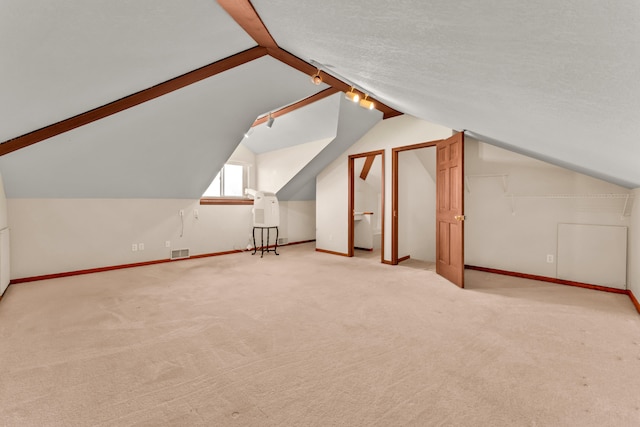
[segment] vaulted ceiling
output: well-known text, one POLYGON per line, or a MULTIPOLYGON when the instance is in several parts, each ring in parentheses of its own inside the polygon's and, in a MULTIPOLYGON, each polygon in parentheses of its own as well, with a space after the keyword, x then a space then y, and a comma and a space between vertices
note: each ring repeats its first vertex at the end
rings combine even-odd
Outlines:
POLYGON ((399 111, 458 130, 468 129, 492 142, 631 187, 640 186, 640 3, 633 0, 610 2, 573 0, 567 1, 546 0, 531 2, 515 2, 507 0, 456 1, 404 0, 400 1, 368 0, 351 1, 327 0, 310 9, 304 2, 292 0, 253 0, 253 5, 279 46, 304 59, 313 59, 369 91, 399 111))
MULTIPOLYGON (((0 148, 0 167, 9 197, 131 197, 198 197, 257 116, 309 97, 328 87, 309 84, 308 69, 295 69, 262 51, 248 62, 167 89, 162 83, 253 48, 260 44, 214 0, 115 0, 50 2, 43 0, 6 0, 0 3, 0 148), (47 137, 33 145, 9 152, 6 148, 25 135, 113 103, 152 87, 162 92, 110 114, 47 137)), ((640 186, 640 24, 640 3, 633 0, 615 2, 546 0, 525 3, 500 0, 440 2, 419 0, 385 1, 380 0, 326 1, 315 4, 290 0, 238 1, 257 14, 279 48, 368 93, 395 110, 455 129, 469 131, 489 142, 632 188, 640 186)), ((294 187, 309 185, 300 180, 294 187)), ((362 123, 375 122, 363 116, 362 123)))

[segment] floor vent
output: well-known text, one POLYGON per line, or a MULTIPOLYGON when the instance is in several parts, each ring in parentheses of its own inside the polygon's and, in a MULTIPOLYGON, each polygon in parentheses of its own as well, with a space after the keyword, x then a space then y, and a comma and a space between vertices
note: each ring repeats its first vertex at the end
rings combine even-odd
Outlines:
POLYGON ((286 245, 288 242, 288 238, 278 238, 278 245, 286 245))
POLYGON ((189 256, 189 249, 177 249, 175 250, 171 250, 171 258, 172 260, 177 259, 181 259, 188 258, 189 256))

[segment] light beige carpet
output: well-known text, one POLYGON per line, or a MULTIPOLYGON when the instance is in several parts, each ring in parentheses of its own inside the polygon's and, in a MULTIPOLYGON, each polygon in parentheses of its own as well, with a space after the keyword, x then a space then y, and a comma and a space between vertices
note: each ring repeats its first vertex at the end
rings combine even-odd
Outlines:
POLYGON ((376 260, 342 257, 314 252, 312 244, 279 248, 280 256, 269 253, 263 259, 246 253, 193 260, 11 286, 0 304, 0 426, 389 426, 640 426, 640 318, 626 296, 503 277, 474 271, 467 272, 468 289, 462 291, 426 269, 381 265, 376 260))

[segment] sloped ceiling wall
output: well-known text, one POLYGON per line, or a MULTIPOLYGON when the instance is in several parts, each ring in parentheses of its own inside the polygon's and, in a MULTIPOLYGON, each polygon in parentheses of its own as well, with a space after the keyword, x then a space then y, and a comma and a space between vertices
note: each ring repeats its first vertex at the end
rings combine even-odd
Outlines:
POLYGON ((12 198, 199 198, 228 158, 258 115, 309 96, 322 89, 309 83, 307 76, 269 57, 263 57, 156 99, 1 157, 0 161, 7 197, 12 198))
POLYGON ((254 127, 249 131, 249 135, 242 140, 243 144, 256 154, 260 154, 322 139, 335 137, 336 133, 339 108, 339 98, 342 94, 335 94, 315 102, 276 118, 271 129, 264 123, 254 127))
MULTIPOLYGON (((324 70, 359 86, 399 111, 458 130, 469 129, 476 138, 628 187, 640 187, 640 121, 637 116, 640 109, 640 3, 636 1, 596 2, 545 0, 525 3, 500 0, 461 2, 358 0, 349 1, 327 0, 319 8, 294 0, 251 0, 253 6, 279 46, 305 60, 324 64, 324 70)), ((147 88, 181 74, 257 45, 214 0, 67 1, 63 2, 8 0, 0 2, 0 118, 0 141, 4 141, 147 88)), ((241 68, 231 71, 243 85, 213 88, 218 76, 131 110, 43 142, 0 160, 8 197, 128 197, 196 197, 256 116, 311 94, 304 74, 288 80, 292 93, 266 87, 273 77, 255 69, 250 79, 241 68), (239 93, 246 102, 241 109, 232 104, 239 93), (171 148, 166 141, 181 142, 171 148)), ((283 79, 297 74, 289 69, 282 74, 283 79)))
POLYGON ((367 90, 379 99, 400 111, 457 130, 470 130, 506 147, 573 168, 627 187, 640 187, 640 121, 637 116, 640 111, 640 2, 633 0, 610 2, 572 0, 568 1, 545 0, 532 2, 515 2, 506 0, 458 1, 405 0, 396 2, 381 0, 328 0, 311 10, 306 3, 293 0, 252 0, 253 5, 279 46, 306 60, 312 59, 367 90))
POLYGON ((52 2, 45 0, 5 0, 0 3, 0 50, 2 61, 0 68, 0 111, 0 141, 4 141, 84 112, 250 48, 257 45, 224 11, 215 1, 203 0, 139 0, 133 1, 113 0, 52 2))
POLYGON ((278 200, 315 200, 315 190, 316 176, 334 160, 357 141, 382 119, 382 113, 377 110, 366 110, 347 100, 339 93, 340 104, 337 133, 335 139, 329 144, 281 189, 277 193, 278 200))

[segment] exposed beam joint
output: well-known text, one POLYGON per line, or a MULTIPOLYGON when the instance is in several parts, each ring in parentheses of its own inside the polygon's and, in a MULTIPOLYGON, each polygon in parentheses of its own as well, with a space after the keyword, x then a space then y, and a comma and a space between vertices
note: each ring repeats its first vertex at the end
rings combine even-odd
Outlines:
POLYGON ((262 21, 249 0, 217 0, 220 6, 243 28, 245 32, 255 40, 260 46, 277 48, 277 44, 262 21))
MULTIPOLYGON (((7 154, 125 110, 192 84, 268 54, 272 57, 310 76, 318 70, 314 66, 280 48, 271 35, 255 10, 249 0, 217 0, 223 8, 259 45, 258 46, 190 72, 120 99, 34 131, 3 142, 0 146, 0 156, 7 154)), ((320 70, 322 81, 332 87, 333 92, 323 91, 300 102, 284 108, 273 114, 277 117, 321 99, 339 91, 345 92, 352 88, 348 84, 320 70)), ((368 98, 375 102, 375 108, 383 112, 384 119, 403 114, 371 97, 368 98)), ((253 126, 260 124, 257 119, 253 126)))
MULTIPOLYGON (((267 50, 269 55, 278 60, 302 72, 311 76, 317 72, 316 67, 312 65, 292 54, 280 48, 268 48, 267 50)), ((321 70, 320 71, 320 75, 322 78, 323 82, 342 92, 346 92, 352 89, 350 85, 331 75, 321 70)), ((369 97, 375 104, 375 108, 383 112, 383 118, 385 119, 401 115, 402 113, 394 109, 371 97, 369 97)), ((364 97, 364 93, 360 92, 363 97, 364 97)))
MULTIPOLYGON (((316 67, 280 48, 274 39, 271 35, 255 9, 249 0, 217 0, 220 5, 244 30, 251 37, 261 46, 266 47, 270 56, 310 76, 314 74, 318 71, 316 67)), ((320 70, 320 75, 325 83, 342 92, 347 92, 352 86, 320 70)), ((369 97, 375 104, 375 108, 383 112, 384 119, 396 116, 403 114, 373 98, 369 97)), ((365 94, 360 92, 363 99, 365 94)))
POLYGON ((0 144, 0 156, 4 155, 90 123, 96 121, 185 87, 264 56, 268 53, 265 47, 255 47, 187 73, 133 94, 75 116, 26 134, 6 141, 0 144))

